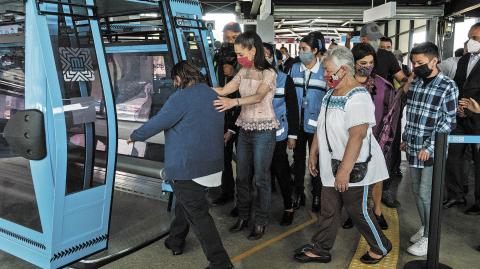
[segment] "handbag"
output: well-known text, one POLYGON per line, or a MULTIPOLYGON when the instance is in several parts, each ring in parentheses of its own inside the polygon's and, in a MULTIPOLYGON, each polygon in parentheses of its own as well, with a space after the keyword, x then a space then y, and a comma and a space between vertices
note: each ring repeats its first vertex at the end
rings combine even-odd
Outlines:
MULTIPOLYGON (((369 156, 365 162, 355 163, 350 175, 349 183, 357 183, 362 181, 365 177, 367 173, 368 169, 368 165, 372 158, 371 151, 371 133, 369 139, 369 156)), ((331 160, 331 164, 333 175, 336 176, 338 169, 341 164, 341 160, 333 159, 333 152, 329 141, 327 129, 327 115, 328 107, 332 93, 328 98, 325 111, 325 132, 327 143, 328 149, 332 157, 331 160)))

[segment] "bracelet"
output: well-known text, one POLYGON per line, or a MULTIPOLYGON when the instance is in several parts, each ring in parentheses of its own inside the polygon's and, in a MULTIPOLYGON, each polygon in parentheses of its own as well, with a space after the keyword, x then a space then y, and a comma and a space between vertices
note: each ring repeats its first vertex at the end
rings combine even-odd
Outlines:
POLYGON ((237 101, 237 106, 240 106, 240 103, 238 98, 236 99, 237 101))

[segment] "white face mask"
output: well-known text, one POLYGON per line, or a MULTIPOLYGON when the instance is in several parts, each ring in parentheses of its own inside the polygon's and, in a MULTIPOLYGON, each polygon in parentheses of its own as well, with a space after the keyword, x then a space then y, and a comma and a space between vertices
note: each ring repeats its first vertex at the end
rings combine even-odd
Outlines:
POLYGON ((287 57, 285 54, 282 54, 282 60, 285 61, 287 57))
POLYGON ((480 42, 476 41, 477 40, 470 39, 467 44, 467 51, 470 53, 475 53, 480 52, 480 42))

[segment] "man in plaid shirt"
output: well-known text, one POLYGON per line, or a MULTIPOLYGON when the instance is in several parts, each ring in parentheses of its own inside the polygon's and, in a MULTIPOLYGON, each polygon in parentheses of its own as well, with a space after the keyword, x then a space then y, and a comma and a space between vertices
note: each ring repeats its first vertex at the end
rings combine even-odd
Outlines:
POLYGON ((446 76, 438 70, 439 54, 437 46, 429 41, 415 47, 411 52, 411 59, 414 69, 415 77, 407 94, 406 117, 407 122, 402 138, 402 149, 406 151, 413 185, 413 190, 422 225, 419 230, 410 240, 414 244, 406 250, 412 255, 423 256, 427 254, 428 248, 428 241, 431 194, 433 167, 433 158, 435 137, 435 133, 448 133, 455 127, 459 90, 454 81, 446 76))

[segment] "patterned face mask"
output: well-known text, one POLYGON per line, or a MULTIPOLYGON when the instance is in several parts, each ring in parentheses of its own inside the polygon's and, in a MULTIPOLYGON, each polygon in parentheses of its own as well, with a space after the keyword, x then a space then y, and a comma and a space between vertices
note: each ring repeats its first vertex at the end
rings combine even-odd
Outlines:
POLYGON ((357 65, 356 71, 357 73, 358 74, 363 77, 367 77, 370 76, 373 70, 373 66, 363 66, 357 65))

